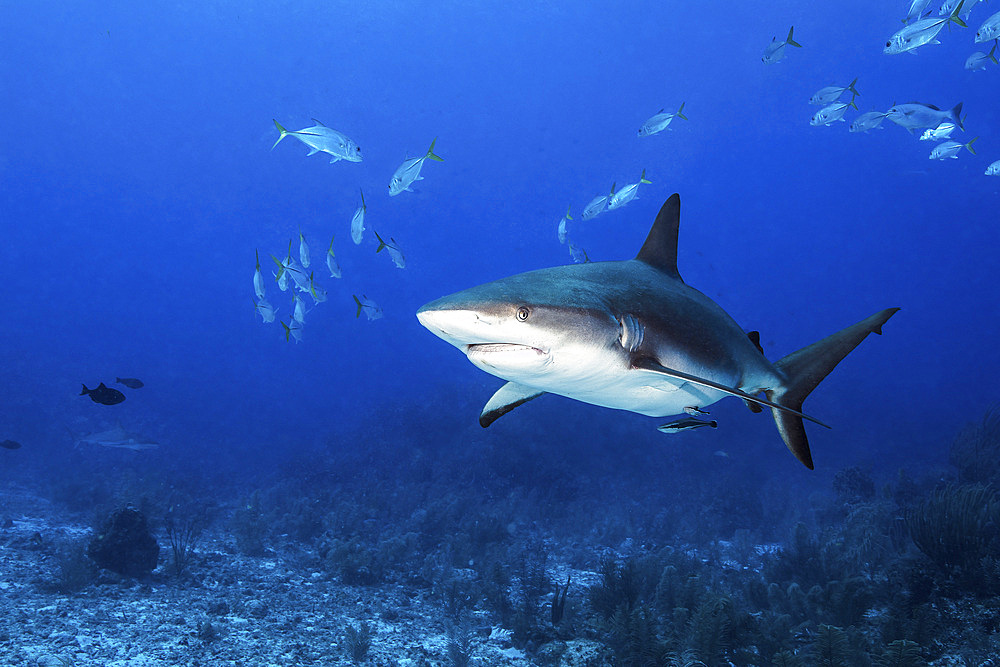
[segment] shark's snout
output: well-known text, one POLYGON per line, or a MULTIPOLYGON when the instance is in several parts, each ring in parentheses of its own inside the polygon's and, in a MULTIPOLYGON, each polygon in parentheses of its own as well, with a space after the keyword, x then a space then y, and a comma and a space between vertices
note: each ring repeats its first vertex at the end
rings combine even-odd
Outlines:
POLYGON ((451 308, 439 304, 439 300, 425 305, 417 311, 418 321, 426 328, 439 337, 457 346, 461 346, 484 341, 482 335, 477 332, 487 326, 475 311, 451 308))

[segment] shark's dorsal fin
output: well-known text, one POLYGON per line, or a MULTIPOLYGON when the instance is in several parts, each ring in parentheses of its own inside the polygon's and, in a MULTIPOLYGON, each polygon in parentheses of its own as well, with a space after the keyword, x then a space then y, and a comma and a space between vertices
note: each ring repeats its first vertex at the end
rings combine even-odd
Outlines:
POLYGON ((662 271, 675 279, 682 280, 677 269, 677 248, 680 210, 680 201, 679 196, 676 192, 664 203, 659 212, 636 259, 662 271))
POLYGON ((492 424, 495 420, 519 406, 545 393, 544 391, 525 386, 514 382, 507 382, 494 394, 484 407, 479 418, 480 425, 485 428, 492 424))

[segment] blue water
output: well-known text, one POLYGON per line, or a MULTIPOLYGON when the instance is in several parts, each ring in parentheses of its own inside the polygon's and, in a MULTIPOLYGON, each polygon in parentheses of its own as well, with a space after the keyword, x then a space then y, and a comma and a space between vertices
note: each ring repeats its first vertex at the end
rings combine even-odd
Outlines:
MULTIPOLYGON (((458 2, 188 3, 137 9, 99 3, 13 3, 4 8, 0 158, 4 323, 0 329, 0 437, 16 438, 43 461, 58 460, 72 444, 64 429, 94 431, 120 421, 161 441, 160 455, 182 467, 230 466, 235 476, 317 447, 365 447, 358 435, 455 442, 471 436, 501 444, 515 433, 538 433, 570 454, 576 442, 610 465, 634 455, 636 443, 676 447, 654 430, 655 420, 547 396, 479 433, 477 412, 502 381, 484 374, 420 326, 413 314, 420 305, 447 293, 521 271, 572 262, 554 230, 568 203, 577 215, 591 198, 648 172, 637 201, 572 228, 571 235, 595 262, 633 257, 665 197, 679 191, 683 204, 679 264, 684 280, 714 299, 747 329, 758 329, 773 360, 888 306, 902 307, 881 336, 868 338, 810 397, 806 408, 836 429, 808 428, 819 473, 809 473, 787 454, 767 415, 754 416, 733 398, 715 407, 723 429, 691 435, 685 455, 707 457, 716 449, 800 483, 859 461, 880 475, 943 463, 954 431, 995 399, 1000 180, 982 173, 1000 154, 1000 67, 964 72, 975 28, 995 7, 978 6, 968 29, 953 28, 916 55, 883 56, 881 49, 907 7, 852 0, 838 3, 601 3, 458 2), (867 135, 848 134, 848 123, 811 128, 809 98, 818 88, 856 78, 862 112, 916 99, 948 109, 961 100, 978 154, 940 162, 927 160, 931 146, 889 122, 867 135), (330 299, 309 314, 302 344, 287 343, 279 324, 262 325, 251 304, 255 249, 267 275, 301 229, 330 299), (289 138, 277 146, 272 118, 296 130, 316 118, 352 137, 365 151, 363 163, 332 163, 289 138), (410 265, 398 271, 369 234, 360 247, 348 240, 359 188, 367 194, 368 226, 399 241, 410 265), (417 192, 389 198, 387 180, 405 157, 420 155, 434 138, 442 163, 426 162, 417 192), (81 383, 112 382, 116 376, 139 376, 147 385, 116 407, 98 405, 77 394, 81 383), (645 118, 684 102, 687 117, 656 137, 635 136, 645 118), (765 45, 793 25, 801 47, 770 67, 759 60, 765 45), (356 319, 352 295, 365 293, 384 307, 384 320, 356 319), (327 278, 322 255, 334 233, 344 279, 327 278)), ((268 281, 268 296, 287 322, 290 300, 268 281)))

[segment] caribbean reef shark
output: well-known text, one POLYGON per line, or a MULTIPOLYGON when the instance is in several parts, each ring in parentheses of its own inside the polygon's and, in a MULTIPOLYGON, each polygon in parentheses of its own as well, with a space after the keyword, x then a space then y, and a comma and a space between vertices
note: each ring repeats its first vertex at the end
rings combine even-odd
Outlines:
POLYGON ((746 333, 718 304, 683 281, 676 266, 680 199, 676 193, 663 204, 638 255, 633 260, 567 265, 522 273, 471 288, 427 303, 416 312, 421 325, 461 350, 476 367, 508 381, 487 403, 479 418, 483 428, 520 405, 547 392, 598 405, 659 417, 680 414, 687 408, 703 408, 731 395, 742 398, 755 413, 768 406, 786 446, 807 468, 814 468, 803 419, 826 425, 800 411, 805 398, 869 333, 876 333, 899 308, 888 308, 771 364, 762 353, 757 332, 746 333))

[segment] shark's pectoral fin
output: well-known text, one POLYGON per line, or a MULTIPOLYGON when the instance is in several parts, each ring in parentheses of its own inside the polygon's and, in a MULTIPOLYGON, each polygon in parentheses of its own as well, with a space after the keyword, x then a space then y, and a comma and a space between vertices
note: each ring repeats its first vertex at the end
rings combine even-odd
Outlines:
POLYGON ((736 388, 728 387, 717 382, 665 367, 654 360, 649 358, 640 358, 632 362, 633 369, 646 370, 714 389, 741 398, 746 401, 781 411, 787 412, 816 423, 827 428, 831 428, 826 424, 797 410, 780 405, 771 401, 753 396, 736 388))
POLYGON ((546 392, 513 382, 506 382, 491 398, 484 407, 479 419, 480 424, 484 429, 500 417, 521 405, 541 395, 546 392))
POLYGON ((318 152, 319 152, 318 149, 314 148, 310 148, 310 150, 307 154, 307 157, 313 155, 318 152))

